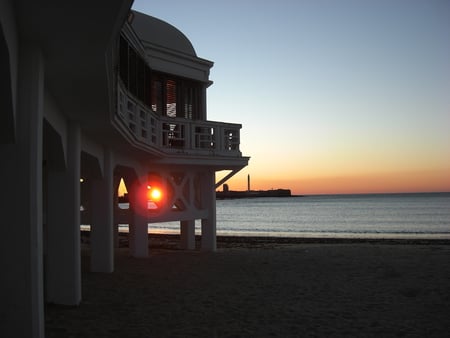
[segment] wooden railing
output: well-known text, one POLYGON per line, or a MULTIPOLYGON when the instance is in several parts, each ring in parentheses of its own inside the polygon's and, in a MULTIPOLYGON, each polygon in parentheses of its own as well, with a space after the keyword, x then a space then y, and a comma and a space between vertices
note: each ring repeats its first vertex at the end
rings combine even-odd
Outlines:
POLYGON ((221 122, 209 121, 192 120, 181 118, 175 118, 159 116, 147 106, 135 98, 121 85, 119 80, 118 91, 118 97, 117 114, 120 120, 137 141, 149 146, 156 147, 165 152, 172 153, 179 153, 181 152, 194 155, 241 156, 240 147, 240 133, 241 125, 221 122))

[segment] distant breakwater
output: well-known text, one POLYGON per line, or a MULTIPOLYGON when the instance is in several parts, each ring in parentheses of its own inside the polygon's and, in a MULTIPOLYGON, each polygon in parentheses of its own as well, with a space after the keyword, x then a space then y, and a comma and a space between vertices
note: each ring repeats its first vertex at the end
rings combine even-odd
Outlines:
POLYGON ((289 189, 272 189, 270 190, 260 190, 256 191, 252 190, 244 191, 234 191, 230 190, 218 191, 216 193, 216 199, 231 199, 246 198, 269 197, 292 197, 291 190, 289 189))

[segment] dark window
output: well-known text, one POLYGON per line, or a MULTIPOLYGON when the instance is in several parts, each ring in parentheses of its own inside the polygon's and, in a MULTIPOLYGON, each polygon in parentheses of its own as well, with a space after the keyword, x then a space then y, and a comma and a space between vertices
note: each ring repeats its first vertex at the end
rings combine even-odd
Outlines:
POLYGON ((146 66, 145 69, 145 81, 144 98, 144 102, 147 106, 151 107, 151 83, 151 73, 150 68, 146 66))
POLYGON ((176 81, 172 80, 166 80, 166 115, 170 117, 177 117, 177 85, 176 81))
POLYGON ((180 114, 185 118, 190 119, 196 119, 200 118, 200 112, 201 108, 200 104, 201 86, 197 83, 189 81, 184 81, 183 86, 181 90, 182 94, 182 99, 183 105, 182 105, 180 114))
POLYGON ((151 87, 151 109, 155 112, 160 114, 164 114, 163 107, 163 80, 156 76, 152 76, 151 87))
POLYGON ((129 88, 130 92, 137 96, 137 70, 138 56, 134 49, 130 48, 129 49, 129 88))
POLYGON ((158 114, 171 117, 179 117, 189 119, 197 119, 201 117, 201 99, 202 87, 200 83, 181 78, 174 77, 164 73, 153 72, 146 63, 144 58, 139 55, 135 49, 131 47, 127 40, 121 35, 119 46, 119 75, 124 85, 130 93, 158 114))
POLYGON ((138 58, 137 61, 137 79, 136 83, 137 89, 137 95, 141 100, 145 102, 145 82, 146 68, 148 68, 142 58, 138 58))
POLYGON ((193 117, 194 96, 194 89, 189 87, 185 88, 183 88, 183 104, 184 102, 183 109, 183 114, 185 118, 192 119, 193 117))
POLYGON ((179 117, 189 119, 196 119, 200 118, 200 103, 201 87, 200 83, 179 78, 171 77, 170 75, 157 73, 152 73, 152 85, 151 106, 154 111, 159 113, 162 115, 172 117, 179 117))
POLYGON ((128 44, 125 39, 121 36, 120 38, 119 57, 120 58, 119 63, 119 68, 120 76, 125 86, 128 87, 128 44))
POLYGON ((137 98, 148 105, 150 105, 151 100, 150 95, 150 69, 147 65, 144 60, 129 44, 123 36, 121 36, 119 46, 119 74, 122 81, 126 88, 137 98))

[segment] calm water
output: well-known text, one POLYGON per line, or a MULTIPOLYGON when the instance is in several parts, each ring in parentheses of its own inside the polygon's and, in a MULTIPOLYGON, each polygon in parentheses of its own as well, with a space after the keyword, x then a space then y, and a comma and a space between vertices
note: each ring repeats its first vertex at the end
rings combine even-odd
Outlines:
MULTIPOLYGON (((217 201, 217 234, 249 236, 276 236, 367 237, 428 237, 450 238, 450 193, 434 193, 432 194, 387 194, 365 195, 330 195, 283 198, 260 198, 217 201)), ((179 222, 149 224, 149 232, 179 233, 179 222)), ((198 221, 196 227, 197 233, 201 229, 198 221)))

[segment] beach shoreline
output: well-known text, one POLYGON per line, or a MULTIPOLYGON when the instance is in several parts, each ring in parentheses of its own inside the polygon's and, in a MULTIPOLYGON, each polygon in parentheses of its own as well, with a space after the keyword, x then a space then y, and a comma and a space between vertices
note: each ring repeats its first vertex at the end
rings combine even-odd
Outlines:
POLYGON ((45 311, 46 323, 46 337, 295 337, 301 336, 336 337, 362 336, 371 337, 444 337, 450 332, 450 288, 448 282, 450 278, 450 247, 447 242, 425 241, 341 241, 301 239, 257 238, 218 238, 218 251, 180 250, 174 235, 150 235, 149 258, 132 258, 126 245, 115 249, 115 271, 111 274, 90 272, 90 251, 88 243, 82 244, 82 273, 83 301, 77 308, 48 304, 45 311))
MULTIPOLYGON (((243 247, 247 248, 264 247, 280 247, 288 245, 309 244, 386 244, 421 245, 450 245, 450 239, 445 238, 413 237, 406 238, 398 237, 324 237, 309 237, 260 236, 217 235, 217 249, 224 248, 243 247)), ((149 248, 176 249, 180 249, 180 234, 148 233, 149 243, 149 248)), ((118 238, 118 247, 128 247, 128 232, 120 232, 118 238)), ((81 239, 83 244, 89 244, 90 231, 81 231, 81 239)), ((201 248, 201 235, 195 235, 196 250, 201 248)))

